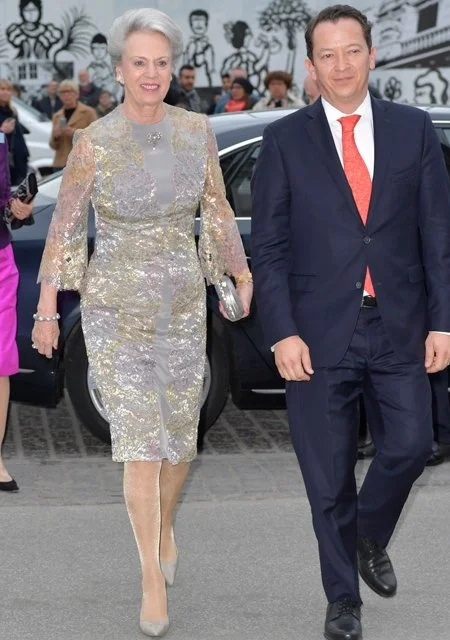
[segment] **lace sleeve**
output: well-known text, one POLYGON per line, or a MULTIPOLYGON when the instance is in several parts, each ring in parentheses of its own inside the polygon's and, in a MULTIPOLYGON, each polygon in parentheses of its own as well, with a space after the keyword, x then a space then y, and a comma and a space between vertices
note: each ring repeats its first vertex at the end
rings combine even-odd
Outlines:
POLYGON ((207 136, 207 163, 205 180, 201 200, 201 225, 199 243, 199 254, 204 274, 209 283, 216 283, 224 273, 237 277, 245 277, 249 272, 242 242, 233 211, 228 203, 220 164, 215 136, 206 116, 207 136))
POLYGON ((78 129, 74 137, 74 145, 69 157, 63 176, 57 202, 48 234, 38 276, 38 282, 45 282, 60 290, 79 290, 87 267, 87 224, 90 198, 93 186, 95 171, 95 164, 92 145, 87 134, 78 129))

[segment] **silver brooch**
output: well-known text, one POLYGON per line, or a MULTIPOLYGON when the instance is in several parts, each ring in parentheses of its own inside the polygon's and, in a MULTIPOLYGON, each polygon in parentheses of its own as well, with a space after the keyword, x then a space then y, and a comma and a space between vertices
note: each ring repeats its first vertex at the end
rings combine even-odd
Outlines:
POLYGON ((153 132, 148 134, 147 139, 148 141, 151 145, 153 150, 155 150, 157 146, 157 145, 161 140, 163 135, 159 132, 153 132))

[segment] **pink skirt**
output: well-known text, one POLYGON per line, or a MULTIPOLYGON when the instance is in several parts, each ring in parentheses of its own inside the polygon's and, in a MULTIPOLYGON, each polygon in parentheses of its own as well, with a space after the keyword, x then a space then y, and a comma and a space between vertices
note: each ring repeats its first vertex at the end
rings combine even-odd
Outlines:
POLYGON ((0 249, 0 376, 9 376, 17 373, 19 368, 18 355, 18 351, 16 343, 17 319, 16 309, 18 280, 19 278, 18 271, 15 263, 11 243, 4 248, 0 249))

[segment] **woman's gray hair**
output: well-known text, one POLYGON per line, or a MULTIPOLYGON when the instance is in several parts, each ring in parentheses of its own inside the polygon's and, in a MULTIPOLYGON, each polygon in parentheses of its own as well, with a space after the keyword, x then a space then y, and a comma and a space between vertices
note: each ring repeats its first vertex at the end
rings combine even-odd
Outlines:
POLYGON ((140 8, 126 11, 123 15, 115 19, 110 30, 108 38, 108 51, 114 66, 121 62, 124 44, 128 36, 134 32, 145 31, 151 31, 158 32, 166 36, 171 46, 173 62, 175 64, 181 55, 183 50, 183 38, 181 29, 168 15, 154 8, 140 8))

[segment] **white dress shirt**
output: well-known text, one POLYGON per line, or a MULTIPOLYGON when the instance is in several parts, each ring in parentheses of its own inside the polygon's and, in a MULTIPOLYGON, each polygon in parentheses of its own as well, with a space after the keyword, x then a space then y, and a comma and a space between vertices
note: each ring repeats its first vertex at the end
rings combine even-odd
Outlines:
POLYGON ((329 103, 322 97, 322 103, 331 131, 338 155, 343 166, 342 131, 342 126, 338 119, 350 115, 360 115, 361 117, 357 123, 354 130, 355 143, 362 158, 368 169, 371 179, 373 179, 374 167, 374 142, 373 119, 371 102, 369 92, 362 104, 351 114, 346 114, 341 112, 329 103))
MULTIPOLYGON (((361 105, 351 114, 346 114, 341 112, 321 97, 322 103, 328 123, 330 127, 338 155, 343 166, 342 126, 338 119, 350 115, 360 115, 361 117, 355 126, 354 133, 355 143, 360 154, 369 172, 371 180, 373 180, 374 166, 374 144, 373 119, 371 102, 369 92, 361 105)), ((369 295, 367 291, 363 290, 363 296, 369 295)))

